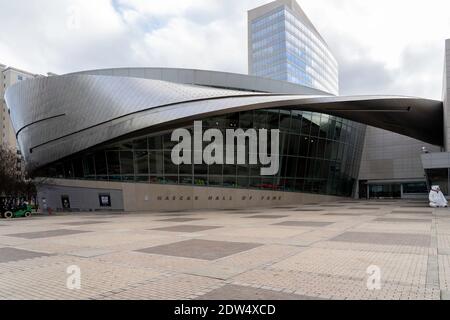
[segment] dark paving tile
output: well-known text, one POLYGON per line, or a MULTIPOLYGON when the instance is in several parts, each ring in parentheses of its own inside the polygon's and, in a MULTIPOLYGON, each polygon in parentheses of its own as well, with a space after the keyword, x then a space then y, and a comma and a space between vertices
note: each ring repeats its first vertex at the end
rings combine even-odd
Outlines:
POLYGON ((346 232, 329 240, 332 241, 347 242, 360 243, 364 243, 384 245, 402 245, 407 246, 426 247, 430 247, 431 239, 430 235, 411 234, 389 233, 356 232, 346 232))
POLYGON ((78 221, 80 222, 75 222, 61 223, 62 225, 75 226, 93 225, 98 224, 103 224, 108 222, 110 221, 78 221))
POLYGON ((233 215, 237 215, 254 214, 258 214, 262 212, 258 211, 235 211, 233 212, 229 212, 226 214, 233 215))
POLYGON ((378 206, 382 205, 391 206, 395 205, 395 203, 383 202, 375 202, 377 203, 367 204, 360 204, 363 205, 374 205, 378 206))
POLYGON ((299 207, 297 206, 282 206, 278 207, 272 207, 272 209, 294 209, 299 207))
POLYGON ((138 252, 171 256, 190 258, 205 260, 209 260, 211 261, 242 252, 261 246, 261 244, 218 241, 214 241, 194 239, 181 242, 138 250, 136 251, 138 252))
POLYGON ((197 298, 199 300, 315 300, 316 298, 293 294, 291 294, 264 289, 243 286, 233 285, 226 285, 197 298))
POLYGON ((214 229, 223 228, 220 226, 207 226, 187 225, 180 225, 178 226, 174 226, 170 227, 160 228, 150 229, 153 230, 161 231, 178 232, 192 233, 199 232, 214 229))
POLYGON ((89 215, 85 214, 81 215, 77 215, 77 217, 80 216, 84 217, 82 218, 85 219, 98 219, 99 217, 103 219, 113 219, 125 217, 127 216, 125 214, 109 215, 103 214, 99 214, 95 213, 97 214, 91 214, 89 215))
POLYGON ((159 214, 156 216, 165 217, 178 217, 189 216, 193 214, 181 213, 166 213, 164 214, 159 214))
POLYGON ((255 216, 243 217, 249 219, 255 218, 253 219, 278 219, 288 217, 288 215, 253 215, 255 216))
POLYGON ((299 208, 301 209, 296 209, 291 211, 306 212, 316 212, 325 211, 324 209, 316 208, 299 208))
POLYGON ((380 208, 370 207, 352 207, 348 209, 357 210, 380 210, 380 208))
POLYGON ((88 231, 70 230, 66 229, 59 229, 57 230, 52 230, 36 232, 23 233, 11 234, 5 236, 14 237, 28 239, 34 239, 45 238, 63 236, 85 233, 90 232, 88 231))
POLYGON ((361 216, 364 214, 358 213, 327 213, 323 215, 327 216, 361 216))
POLYGON ((198 218, 174 218, 170 219, 159 220, 157 221, 166 222, 189 222, 201 220, 205 220, 204 219, 198 218))
POLYGON ((323 207, 328 207, 326 208, 332 207, 330 208, 337 207, 345 207, 345 205, 341 204, 324 204, 320 206, 323 207))
POLYGON ((23 260, 28 259, 32 259, 40 257, 50 256, 50 254, 43 253, 30 251, 20 249, 5 247, 7 248, 0 248, 0 263, 5 263, 23 260))
POLYGON ((290 226, 309 227, 323 227, 328 226, 334 224, 334 222, 327 222, 309 221, 287 221, 279 223, 273 225, 286 226, 290 226))
POLYGON ((395 210, 391 212, 394 214, 398 213, 401 214, 419 214, 432 215, 432 212, 428 211, 422 211, 406 210, 395 210))
POLYGON ((403 223, 431 223, 432 220, 430 219, 418 219, 400 218, 378 218, 372 221, 379 222, 384 222, 403 223))
POLYGON ((429 204, 422 204, 424 205, 418 204, 410 204, 408 205, 402 205, 399 207, 404 208, 429 208, 429 204))

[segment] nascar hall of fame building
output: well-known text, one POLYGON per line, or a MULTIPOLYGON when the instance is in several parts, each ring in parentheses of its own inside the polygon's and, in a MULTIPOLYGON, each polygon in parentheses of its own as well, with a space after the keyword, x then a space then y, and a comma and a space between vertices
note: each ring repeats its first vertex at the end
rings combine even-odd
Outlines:
MULTIPOLYGON (((338 65, 324 41, 295 2, 279 0, 249 12, 249 53, 250 75, 198 70, 163 68, 129 68, 94 70, 56 76, 40 77, 22 81, 8 88, 5 97, 20 149, 27 167, 36 176, 39 203, 57 210, 116 210, 133 211, 213 208, 220 209, 322 202, 353 197, 372 197, 381 188, 381 194, 390 197, 388 186, 399 185, 405 197, 409 188, 418 194, 426 194, 427 185, 438 184, 447 195, 450 160, 449 128, 450 40, 446 41, 446 57, 443 101, 397 96, 338 96, 338 65), (189 163, 172 161, 172 151, 179 142, 172 139, 173 130, 184 129, 194 135, 194 123, 201 122, 203 130, 213 129, 226 137, 226 130, 278 130, 279 150, 270 150, 273 155, 279 154, 277 172, 272 175, 261 175, 264 164, 239 161, 209 164, 196 161, 189 163), (386 137, 395 137, 426 146, 428 153, 422 153, 419 147, 416 155, 421 171, 408 179, 403 179, 404 166, 394 166, 396 159, 379 159, 379 152, 363 153, 379 141, 373 133, 375 129, 387 133, 386 137), (380 165, 379 177, 361 178, 362 165, 372 153, 373 167, 380 165)), ((250 144, 245 143, 246 160, 251 159, 250 144)), ((209 144, 203 141, 202 150, 209 144)))

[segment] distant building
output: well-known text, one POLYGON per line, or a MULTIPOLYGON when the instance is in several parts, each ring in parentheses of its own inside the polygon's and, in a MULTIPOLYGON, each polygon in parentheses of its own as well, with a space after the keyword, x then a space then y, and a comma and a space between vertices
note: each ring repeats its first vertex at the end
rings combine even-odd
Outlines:
POLYGON ((24 172, 24 165, 21 152, 18 146, 16 136, 10 117, 10 112, 4 98, 5 93, 8 87, 16 83, 27 79, 31 79, 38 76, 29 72, 6 66, 0 63, 0 118, 1 122, 0 126, 0 145, 11 150, 17 154, 17 174, 19 175, 24 172))
POLYGON ((15 134, 14 129, 11 122, 10 115, 8 108, 4 99, 4 95, 8 87, 20 81, 37 77, 38 76, 29 72, 10 67, 0 64, 0 114, 1 124, 0 141, 0 145, 16 150, 18 148, 15 134))
POLYGON ((338 64, 327 44, 295 0, 278 0, 248 11, 248 46, 249 74, 279 80, 286 81, 320 90, 335 95, 339 94, 338 64))
MULTIPOLYGON (((339 95, 339 81, 338 64, 323 38, 295 0, 278 0, 248 11, 248 46, 249 74, 264 77, 291 82, 313 88, 335 95, 339 95)), ((364 198, 390 198, 427 197, 426 180, 420 157, 424 146, 430 152, 439 152, 441 148, 416 139, 378 128, 367 126, 364 147, 355 195, 364 198)))

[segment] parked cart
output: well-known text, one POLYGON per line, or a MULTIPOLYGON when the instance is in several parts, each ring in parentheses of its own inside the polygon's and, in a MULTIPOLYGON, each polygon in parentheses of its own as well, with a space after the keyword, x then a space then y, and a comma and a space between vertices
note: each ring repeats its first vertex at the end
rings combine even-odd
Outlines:
POLYGON ((33 206, 30 205, 26 203, 23 203, 19 205, 16 205, 16 203, 13 199, 3 198, 0 203, 0 210, 1 218, 9 219, 16 218, 27 218, 31 217, 33 209, 33 206))

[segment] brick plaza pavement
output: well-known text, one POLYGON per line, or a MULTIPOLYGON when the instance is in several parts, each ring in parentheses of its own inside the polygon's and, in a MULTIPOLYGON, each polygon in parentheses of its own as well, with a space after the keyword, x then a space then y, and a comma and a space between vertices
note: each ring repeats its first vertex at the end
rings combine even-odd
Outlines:
POLYGON ((211 210, 207 211, 135 213, 76 213, 53 216, 36 216, 30 219, 0 220, 0 299, 280 299, 450 299, 450 209, 430 209, 421 201, 381 201, 344 201, 332 203, 245 210, 211 210), (67 285, 74 265, 80 272, 80 288, 70 289, 67 285))

